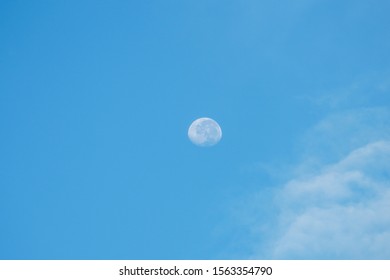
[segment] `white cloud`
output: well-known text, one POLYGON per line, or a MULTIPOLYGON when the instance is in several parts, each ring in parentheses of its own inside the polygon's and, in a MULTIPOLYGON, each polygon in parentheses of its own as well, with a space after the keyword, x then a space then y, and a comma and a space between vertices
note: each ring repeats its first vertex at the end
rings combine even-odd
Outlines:
POLYGON ((321 121, 309 131, 302 142, 302 157, 285 183, 269 192, 269 188, 253 196, 252 202, 255 206, 246 206, 253 212, 258 211, 252 218, 248 238, 252 244, 251 258, 280 259, 390 259, 390 113, 387 107, 380 108, 367 108, 346 111, 331 115, 321 121), (270 203, 266 204, 258 197, 268 197, 270 203))
POLYGON ((281 209, 280 221, 277 238, 273 239, 272 258, 325 259, 329 258, 354 259, 373 259, 390 258, 390 141, 379 141, 367 145, 353 151, 347 156, 336 163, 325 167, 319 173, 304 178, 291 180, 281 189, 278 196, 281 209))

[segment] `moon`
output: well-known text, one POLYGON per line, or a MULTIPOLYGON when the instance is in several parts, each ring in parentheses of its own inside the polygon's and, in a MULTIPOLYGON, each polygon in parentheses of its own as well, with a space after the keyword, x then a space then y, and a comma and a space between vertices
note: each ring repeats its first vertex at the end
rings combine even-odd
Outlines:
POLYGON ((222 136, 222 131, 218 123, 214 120, 206 117, 202 117, 193 121, 188 130, 188 136, 192 143, 198 146, 203 147, 208 147, 213 146, 221 140, 222 136))

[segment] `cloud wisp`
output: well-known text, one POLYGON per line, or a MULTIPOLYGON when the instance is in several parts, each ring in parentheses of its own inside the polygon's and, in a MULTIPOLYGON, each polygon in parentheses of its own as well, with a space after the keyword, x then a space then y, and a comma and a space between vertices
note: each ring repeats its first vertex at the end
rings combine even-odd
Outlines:
POLYGON ((335 114, 322 120, 307 133, 302 144, 303 157, 285 182, 268 193, 269 188, 254 195, 251 201, 257 212, 249 226, 252 253, 249 258, 260 259, 390 259, 390 113, 387 108, 367 108, 335 114), (267 196, 271 203, 265 204, 257 198, 267 196), (272 211, 265 209, 271 205, 272 211), (263 215, 268 217, 256 218, 263 215))
POLYGON ((281 259, 386 259, 390 257, 390 141, 378 141, 357 149, 336 163, 325 167, 316 174, 297 179, 293 179, 280 189, 276 198, 281 209, 277 235, 273 241, 272 258, 281 259))

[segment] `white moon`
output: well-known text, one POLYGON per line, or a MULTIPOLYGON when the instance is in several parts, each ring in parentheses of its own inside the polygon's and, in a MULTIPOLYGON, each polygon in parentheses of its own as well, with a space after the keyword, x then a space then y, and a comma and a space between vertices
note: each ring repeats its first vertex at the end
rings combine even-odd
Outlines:
POLYGON ((212 146, 216 144, 221 140, 222 136, 222 131, 220 127, 217 122, 210 118, 203 117, 205 118, 200 118, 194 121, 190 126, 188 130, 188 136, 191 141, 196 145, 203 147, 207 147, 212 146))

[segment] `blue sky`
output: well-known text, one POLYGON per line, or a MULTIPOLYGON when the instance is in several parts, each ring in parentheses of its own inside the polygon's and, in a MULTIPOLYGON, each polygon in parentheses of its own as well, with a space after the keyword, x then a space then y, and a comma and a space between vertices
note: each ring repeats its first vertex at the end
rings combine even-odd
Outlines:
POLYGON ((0 259, 7 259, 313 259, 390 259, 390 72, 389 1, 352 1, 283 1, 264 1, 0 1, 0 259), (224 133, 221 142, 212 148, 197 148, 187 138, 187 127, 198 117, 211 117, 219 123, 224 133))

